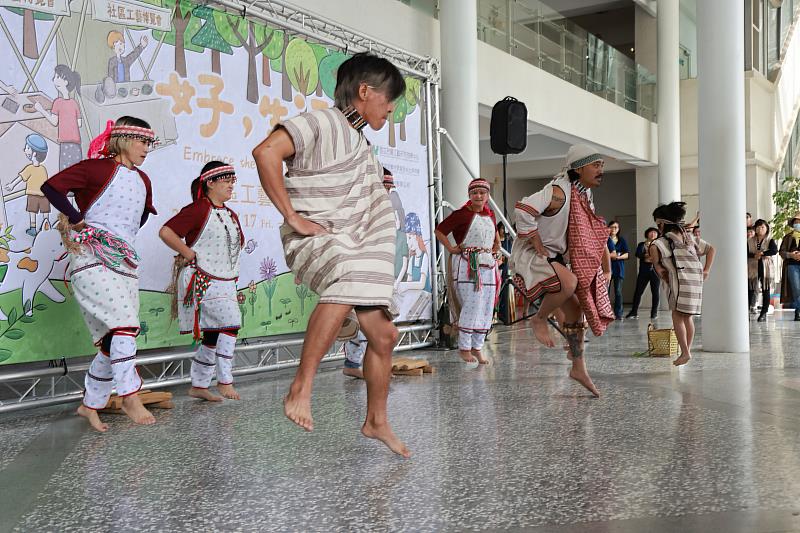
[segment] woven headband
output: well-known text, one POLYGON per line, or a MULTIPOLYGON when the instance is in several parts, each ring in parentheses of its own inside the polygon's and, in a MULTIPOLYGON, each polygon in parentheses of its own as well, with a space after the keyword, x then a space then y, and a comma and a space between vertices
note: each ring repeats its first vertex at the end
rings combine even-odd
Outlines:
POLYGON ((235 170, 233 166, 228 165, 224 165, 207 171, 199 176, 201 182, 217 179, 227 175, 231 175, 235 176, 235 170))
POLYGON ((468 187, 468 191, 471 192, 473 189, 480 188, 486 189, 488 192, 490 189, 490 185, 486 180, 482 179, 477 179, 472 181, 471 181, 468 187))
POLYGON ((602 155, 598 153, 595 153, 590 155, 583 158, 577 160, 569 164, 570 169, 575 170, 594 162, 603 159, 602 155))
POLYGON ((154 131, 152 129, 127 125, 122 125, 118 126, 113 126, 110 132, 110 137, 120 137, 137 138, 143 140, 148 140, 151 142, 157 142, 157 138, 154 131))

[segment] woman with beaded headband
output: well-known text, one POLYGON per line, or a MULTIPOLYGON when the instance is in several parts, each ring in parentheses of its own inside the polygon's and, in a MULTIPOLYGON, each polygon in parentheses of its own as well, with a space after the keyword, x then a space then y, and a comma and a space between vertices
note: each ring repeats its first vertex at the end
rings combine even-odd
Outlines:
POLYGON ((600 185, 603 180, 603 157, 591 146, 580 144, 570 147, 567 153, 565 168, 540 191, 521 200, 515 206, 515 216, 518 232, 512 248, 509 264, 514 273, 512 280, 518 290, 532 301, 542 298, 538 312, 531 319, 532 329, 538 341, 548 348, 555 346, 548 327, 548 319, 560 309, 564 318, 562 330, 567 341, 572 366, 568 375, 599 398, 599 393, 588 373, 584 357, 584 333, 588 326, 596 336, 601 336, 614 317, 608 293, 611 265, 607 244, 608 234, 605 221, 595 214, 591 189, 600 185))
POLYGON ((139 168, 157 140, 153 131, 145 121, 124 115, 113 123, 109 120, 106 130, 90 143, 89 158, 69 167, 53 176, 42 185, 41 190, 51 203, 61 212, 60 227, 65 246, 71 256, 70 267, 71 286, 94 342, 99 349, 86 375, 84 400, 78 411, 97 430, 106 431, 108 426, 100 421, 96 410, 105 408, 114 385, 119 396, 123 398, 122 409, 137 424, 153 424, 155 420, 142 404, 137 394, 143 383, 136 369, 136 337, 140 331, 139 310, 138 255, 134 247, 136 236, 151 214, 156 214, 153 204, 150 178, 139 168), (73 193, 77 209, 68 201, 67 193, 73 193))
POLYGON ((501 246, 494 213, 488 206, 490 185, 485 179, 474 179, 468 185, 469 201, 438 224, 435 231, 436 237, 451 254, 452 284, 455 290, 450 293, 456 301, 458 312, 457 326, 459 333, 458 342, 460 356, 465 362, 487 364, 488 360, 482 354, 481 350, 492 323, 498 276, 496 254, 501 246), (455 245, 446 237, 452 233, 455 245))
POLYGON ((173 301, 173 317, 178 316, 181 334, 193 333, 195 340, 203 339, 191 363, 192 386, 188 395, 210 401, 221 401, 222 397, 212 394, 209 389, 216 367, 218 391, 226 398, 239 400, 239 395, 233 387, 232 368, 236 338, 241 324, 241 316, 237 298, 237 283, 239 272, 239 259, 244 237, 237 215, 224 204, 232 197, 236 176, 233 167, 218 161, 211 161, 204 166, 199 177, 193 181, 191 187, 193 202, 183 208, 160 229, 159 235, 165 243, 179 254, 176 258, 172 288, 177 298, 173 301))
POLYGON ((382 168, 362 131, 367 124, 376 131, 381 129, 394 109, 394 100, 405 92, 405 83, 401 74, 387 59, 360 52, 338 67, 335 93, 335 107, 301 114, 283 122, 253 151, 262 186, 276 208, 284 217, 281 233, 287 263, 297 281, 307 285, 321 297, 310 318, 305 340, 297 373, 284 402, 284 412, 291 421, 308 431, 312 431, 311 396, 314 376, 320 362, 345 324, 349 338, 355 335, 355 326, 361 329, 368 341, 363 373, 367 382, 367 416, 361 432, 364 436, 380 440, 394 452, 408 458, 410 452, 393 432, 388 422, 386 408, 391 370, 391 355, 399 334, 391 319, 398 314, 393 300, 396 232, 392 205, 382 183, 382 168), (287 175, 283 174, 284 160, 287 166, 287 175))

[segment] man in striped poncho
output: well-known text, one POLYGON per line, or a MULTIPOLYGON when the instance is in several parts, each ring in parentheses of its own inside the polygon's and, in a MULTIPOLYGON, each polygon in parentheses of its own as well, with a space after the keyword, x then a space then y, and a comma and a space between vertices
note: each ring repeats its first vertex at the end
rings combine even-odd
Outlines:
POLYGON ((314 376, 321 360, 341 330, 348 330, 352 337, 359 327, 369 342, 364 362, 364 375, 367 382, 367 416, 361 432, 366 436, 380 440, 396 453, 409 458, 410 452, 394 434, 388 422, 386 408, 391 370, 391 355, 399 334, 391 320, 397 314, 393 300, 395 248, 395 224, 392 205, 382 183, 382 169, 362 132, 366 125, 379 131, 394 108, 393 102, 406 88, 400 72, 387 60, 368 54, 358 54, 339 66, 334 108, 305 113, 281 123, 253 152, 262 185, 274 205, 284 217, 281 234, 287 264, 298 281, 307 285, 320 296, 319 303, 310 317, 299 368, 284 402, 285 415, 296 424, 309 431, 313 429, 311 394, 314 376), (287 173, 284 179, 282 165, 287 163, 287 173))

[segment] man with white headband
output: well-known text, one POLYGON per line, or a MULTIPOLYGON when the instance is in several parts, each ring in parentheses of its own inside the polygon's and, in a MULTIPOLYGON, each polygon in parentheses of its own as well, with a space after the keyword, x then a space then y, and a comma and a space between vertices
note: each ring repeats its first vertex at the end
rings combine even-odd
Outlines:
POLYGON ((584 332, 587 326, 599 337, 614 318, 607 291, 607 281, 610 276, 610 259, 606 244, 608 235, 604 220, 595 215, 591 189, 602 184, 604 160, 597 150, 587 145, 579 144, 568 149, 564 170, 540 191, 521 200, 515 207, 518 237, 513 246, 509 264, 515 273, 513 281, 528 299, 535 300, 543 296, 540 308, 531 321, 536 339, 547 347, 555 346, 548 327, 548 319, 559 307, 565 315, 563 330, 569 347, 572 366, 569 375, 599 398, 599 393, 588 373, 584 359, 584 332))

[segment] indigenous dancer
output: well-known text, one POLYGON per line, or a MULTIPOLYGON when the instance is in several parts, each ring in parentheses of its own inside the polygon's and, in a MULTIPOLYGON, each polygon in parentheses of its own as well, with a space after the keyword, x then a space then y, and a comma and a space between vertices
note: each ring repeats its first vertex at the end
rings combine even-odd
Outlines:
POLYGON ((459 353, 464 362, 486 364, 488 360, 481 353, 486 336, 491 327, 497 287, 498 274, 495 255, 500 246, 494 213, 488 206, 490 184, 484 179, 475 179, 468 185, 469 201, 438 224, 435 230, 436 237, 451 254, 452 279, 457 289, 452 293, 458 300, 459 353), (447 236, 452 233, 456 242, 454 246, 447 236))
POLYGON ((676 367, 685 364, 691 359, 691 348, 695 330, 692 315, 699 315, 701 310, 703 281, 707 278, 715 256, 715 249, 706 241, 689 235, 684 220, 686 210, 684 201, 658 206, 652 214, 662 236, 651 243, 650 256, 657 273, 666 284, 669 306, 672 312, 673 326, 682 353, 673 363, 676 367), (705 267, 700 260, 701 256, 706 256, 705 267))
POLYGON ((614 316, 608 296, 608 281, 610 274, 610 257, 607 247, 608 231, 603 220, 594 213, 591 189, 602 184, 604 162, 601 155, 590 146, 579 144, 568 149, 565 169, 539 192, 523 199, 515 205, 518 236, 512 248, 510 265, 515 274, 513 281, 528 299, 534 300, 544 296, 538 311, 530 321, 537 340, 549 348, 555 346, 546 321, 560 307, 564 314, 563 330, 568 344, 572 366, 568 375, 599 398, 599 393, 588 374, 584 358, 584 332, 587 327, 584 317, 595 336, 602 335, 614 316))
POLYGON ((93 340, 99 351, 86 374, 83 404, 78 409, 78 414, 86 418, 95 429, 106 432, 108 426, 101 422, 96 411, 105 407, 115 385, 118 396, 123 397, 122 410, 137 424, 152 424, 156 420, 143 406, 137 394, 143 383, 136 369, 136 337, 140 331, 139 312, 138 255, 134 247, 136 235, 150 214, 154 214, 150 179, 139 168, 156 140, 154 132, 145 121, 125 115, 112 124, 109 120, 106 131, 90 143, 89 158, 59 172, 42 185, 42 192, 63 215, 60 223, 66 249, 70 252, 71 285, 93 340), (78 210, 72 206, 66 195, 73 192, 78 210))
POLYGON ((208 390, 217 368, 217 389, 225 398, 239 400, 240 396, 234 388, 232 370, 236 338, 241 324, 241 316, 237 298, 237 283, 239 272, 239 259, 244 237, 237 215, 224 204, 231 198, 236 178, 234 168, 219 161, 211 161, 204 166, 199 177, 192 182, 191 190, 194 201, 183 208, 161 228, 159 235, 165 243, 179 254, 176 258, 172 288, 176 295, 173 305, 173 315, 178 317, 181 334, 193 333, 195 340, 203 339, 191 363, 192 386, 189 392, 190 396, 210 401, 221 401, 222 397, 213 394, 208 390))
POLYGON ((281 123, 253 152, 263 188, 285 220, 281 233, 287 263, 298 281, 306 284, 320 296, 319 303, 310 317, 303 349, 299 368, 284 403, 285 415, 302 428, 312 431, 311 398, 313 379, 321 359, 327 352, 345 321, 359 325, 368 342, 363 371, 367 384, 367 413, 362 434, 380 440, 396 453, 409 458, 410 453, 388 424, 386 408, 391 370, 391 354, 399 336, 392 319, 397 313, 393 300, 396 227, 391 203, 382 183, 382 169, 361 130, 368 125, 379 131, 394 108, 393 101, 403 93, 405 84, 400 72, 387 60, 363 52, 347 60, 338 69, 334 108, 305 113, 281 123), (282 165, 285 160, 288 171, 284 179, 282 165))

